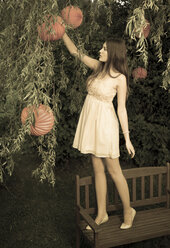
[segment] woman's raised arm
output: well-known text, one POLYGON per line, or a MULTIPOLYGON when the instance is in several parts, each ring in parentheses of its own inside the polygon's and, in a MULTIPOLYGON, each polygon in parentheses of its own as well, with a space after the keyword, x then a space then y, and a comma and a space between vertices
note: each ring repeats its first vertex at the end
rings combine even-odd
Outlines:
POLYGON ((80 60, 90 68, 93 70, 95 70, 99 65, 100 63, 101 62, 88 56, 84 54, 80 53, 80 52, 72 41, 66 33, 65 33, 62 38, 65 44, 71 55, 72 55, 79 58, 80 60))

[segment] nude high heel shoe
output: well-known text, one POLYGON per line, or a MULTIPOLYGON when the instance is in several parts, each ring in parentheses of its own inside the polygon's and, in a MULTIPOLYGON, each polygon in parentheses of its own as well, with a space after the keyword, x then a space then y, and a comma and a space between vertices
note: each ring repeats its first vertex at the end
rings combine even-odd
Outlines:
MULTIPOLYGON (((98 225, 102 224, 108 221, 109 217, 108 219, 108 214, 106 214, 102 221, 99 223, 95 223, 98 225)), ((86 227, 86 230, 92 230, 90 226, 88 224, 86 227)))
POLYGON ((133 208, 131 208, 131 224, 127 225, 129 224, 122 223, 122 226, 121 224, 120 229, 128 229, 132 227, 133 221, 136 214, 136 210, 133 208))

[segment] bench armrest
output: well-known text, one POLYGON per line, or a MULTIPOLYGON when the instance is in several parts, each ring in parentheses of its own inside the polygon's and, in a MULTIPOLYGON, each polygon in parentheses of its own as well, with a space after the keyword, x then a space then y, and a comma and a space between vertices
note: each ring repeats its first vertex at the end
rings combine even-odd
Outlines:
POLYGON ((80 206, 77 205, 77 207, 79 211, 80 214, 87 223, 92 229, 95 233, 96 233, 100 232, 101 228, 100 226, 95 223, 95 222, 88 213, 86 209, 85 210, 82 206, 78 205, 80 206))

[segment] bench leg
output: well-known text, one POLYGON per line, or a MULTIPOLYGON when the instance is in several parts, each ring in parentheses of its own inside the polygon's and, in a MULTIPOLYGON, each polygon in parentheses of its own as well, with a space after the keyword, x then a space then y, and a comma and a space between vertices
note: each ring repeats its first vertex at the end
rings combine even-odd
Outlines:
POLYGON ((80 248, 80 231, 78 227, 76 227, 76 248, 80 248))
POLYGON ((95 233, 94 238, 95 243, 94 244, 94 248, 98 248, 99 247, 98 242, 99 242, 98 237, 98 233, 95 233))

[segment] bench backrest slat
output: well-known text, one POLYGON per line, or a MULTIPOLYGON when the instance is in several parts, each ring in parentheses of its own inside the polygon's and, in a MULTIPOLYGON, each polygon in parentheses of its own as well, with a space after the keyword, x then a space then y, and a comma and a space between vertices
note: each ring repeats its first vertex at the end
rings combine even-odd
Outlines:
POLYGON ((162 166, 160 167, 149 167, 135 168, 122 170, 124 175, 127 178, 125 179, 139 177, 143 176, 147 176, 160 174, 167 173, 167 168, 166 166, 162 166))
POLYGON ((136 200, 136 178, 133 178, 132 181, 133 185, 132 183, 133 187, 132 193, 133 193, 132 197, 132 201, 135 202, 136 200))
POLYGON ((92 184, 92 178, 93 177, 90 176, 86 177, 80 178, 80 183, 79 181, 80 185, 81 186, 88 184, 92 184))
POLYGON ((153 198, 153 175, 150 175, 150 198, 153 198))
POLYGON ((145 189, 144 176, 142 176, 141 179, 141 189, 142 187, 141 196, 142 200, 144 200, 145 196, 145 189))
POLYGON ((158 179, 158 196, 161 197, 162 191, 162 174, 159 174, 158 179))
POLYGON ((167 208, 170 208, 170 192, 169 194, 170 190, 170 163, 167 163, 167 208), (169 193, 168 191, 169 189, 169 193))
POLYGON ((90 208, 89 207, 89 185, 86 184, 85 187, 85 201, 86 209, 90 208))

